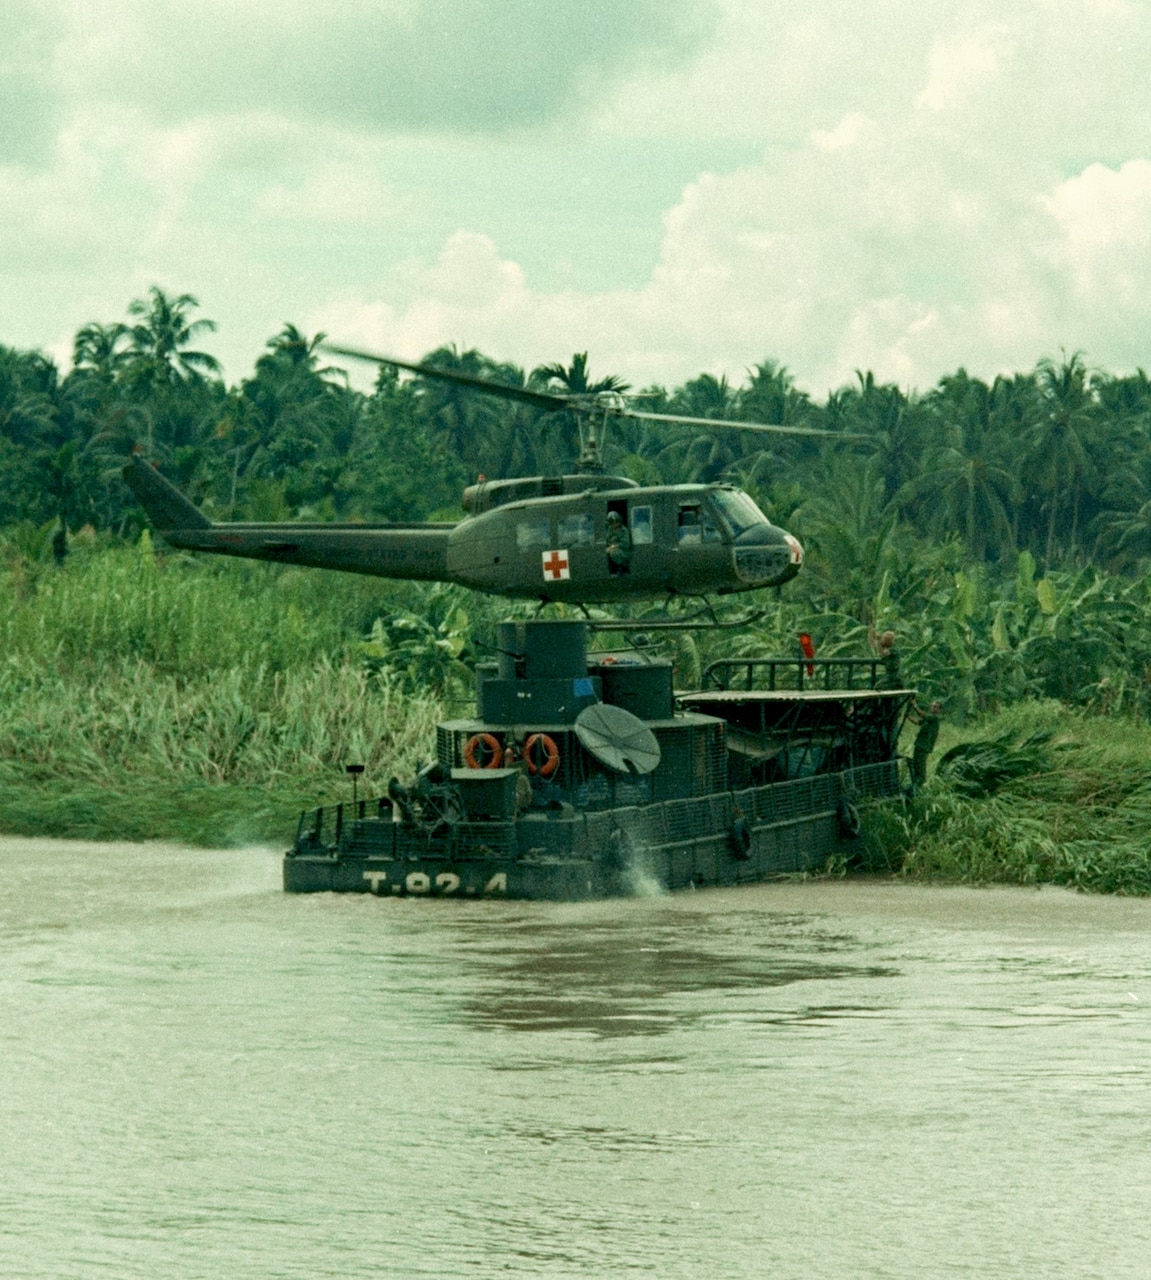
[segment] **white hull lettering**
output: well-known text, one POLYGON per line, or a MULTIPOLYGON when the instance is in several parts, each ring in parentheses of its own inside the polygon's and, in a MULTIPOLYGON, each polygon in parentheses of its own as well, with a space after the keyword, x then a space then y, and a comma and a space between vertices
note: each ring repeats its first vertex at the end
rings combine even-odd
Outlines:
MULTIPOLYGON (((394 894, 404 892, 415 895, 428 895, 434 893, 445 896, 456 894, 461 890, 461 877, 455 872, 441 872, 433 879, 428 873, 420 871, 410 872, 402 882, 389 882, 388 872, 379 870, 367 870, 362 873, 370 892, 378 895, 389 891, 394 894)), ((504 871, 492 875, 482 889, 482 894, 505 894, 507 890, 507 876, 504 871)), ((465 894, 473 895, 477 892, 475 886, 469 885, 464 888, 465 894)))

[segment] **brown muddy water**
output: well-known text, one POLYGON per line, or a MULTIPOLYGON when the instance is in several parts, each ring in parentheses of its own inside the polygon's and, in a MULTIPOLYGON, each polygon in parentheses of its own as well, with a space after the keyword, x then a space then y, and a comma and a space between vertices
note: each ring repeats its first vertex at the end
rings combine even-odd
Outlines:
POLYGON ((1151 901, 1093 898, 1052 890, 977 890, 850 882, 791 884, 581 905, 470 903, 281 894, 277 853, 0 840, 0 1274, 5 1280, 518 1276, 710 1278, 1147 1277, 1151 1265, 1151 901))

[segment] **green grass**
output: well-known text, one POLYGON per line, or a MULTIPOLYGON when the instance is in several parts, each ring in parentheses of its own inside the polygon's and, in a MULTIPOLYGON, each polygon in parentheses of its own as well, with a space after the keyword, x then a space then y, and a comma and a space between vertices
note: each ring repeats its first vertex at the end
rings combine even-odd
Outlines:
POLYGON ((429 753, 441 707, 436 698, 401 694, 391 680, 350 663, 335 666, 325 660, 309 671, 273 672, 262 666, 231 667, 190 683, 138 661, 107 666, 96 681, 10 662, 0 669, 0 829, 15 833, 104 838, 169 838, 210 845, 288 838, 299 809, 348 797, 344 764, 364 763, 363 793, 383 790, 391 773, 411 772, 429 753))
POLYGON ((383 791, 390 775, 410 772, 430 753, 442 704, 433 691, 407 692, 386 665, 372 669, 355 655, 355 646, 375 617, 395 607, 396 595, 384 585, 246 565, 202 565, 182 559, 155 560, 146 543, 142 548, 97 550, 71 557, 63 572, 50 565, 32 579, 20 571, 0 575, 0 829, 10 833, 110 839, 167 838, 206 846, 268 840, 287 844, 300 809, 349 797, 346 763, 364 763, 363 793, 383 791))
POLYGON ((946 757, 957 742, 945 740, 933 778, 905 811, 893 807, 875 817, 860 860, 865 869, 918 878, 975 883, 1058 884, 1095 892, 1151 894, 1151 729, 1131 722, 1081 715, 1052 702, 1020 703, 962 737, 972 747, 958 759, 982 763, 982 788, 974 769, 948 770, 946 757))

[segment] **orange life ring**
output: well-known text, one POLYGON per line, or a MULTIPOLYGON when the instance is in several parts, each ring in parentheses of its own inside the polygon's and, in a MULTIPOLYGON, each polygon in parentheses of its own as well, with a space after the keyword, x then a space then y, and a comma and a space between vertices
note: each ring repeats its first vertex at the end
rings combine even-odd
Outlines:
POLYGON ((502 750, 499 740, 492 733, 479 733, 469 738, 464 747, 464 761, 468 768, 475 769, 492 769, 500 767, 502 760, 502 750), (485 748, 490 757, 482 764, 477 754, 481 748, 485 748))
POLYGON ((558 747, 553 739, 545 734, 535 733, 528 738, 524 746, 523 754, 529 773, 549 779, 558 769, 560 758, 558 747), (542 762, 537 757, 537 746, 543 754, 542 762))

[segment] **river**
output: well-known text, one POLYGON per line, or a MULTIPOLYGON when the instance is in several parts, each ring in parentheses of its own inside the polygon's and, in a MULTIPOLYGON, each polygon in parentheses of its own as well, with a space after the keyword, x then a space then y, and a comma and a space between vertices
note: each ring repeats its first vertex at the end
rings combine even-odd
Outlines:
POLYGON ((6 1280, 519 1276, 684 1278, 1147 1277, 1151 1264, 1151 901, 1097 898, 1050 890, 967 889, 866 882, 793 883, 579 905, 283 895, 274 851, 209 851, 7 839, 0 842, 0 1273, 6 1280))

